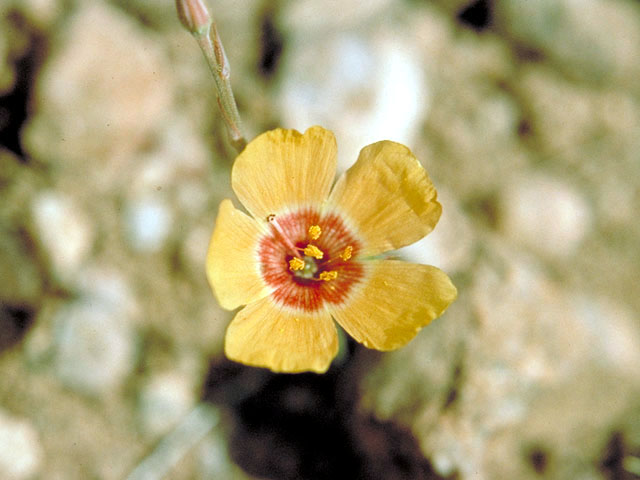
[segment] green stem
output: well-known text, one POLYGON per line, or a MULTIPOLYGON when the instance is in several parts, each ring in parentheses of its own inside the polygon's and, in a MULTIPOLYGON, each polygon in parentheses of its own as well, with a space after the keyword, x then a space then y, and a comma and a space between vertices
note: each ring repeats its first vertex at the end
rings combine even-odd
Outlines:
POLYGON ((217 30, 214 22, 201 33, 193 33, 206 59, 213 76, 218 96, 217 97, 218 104, 224 120, 226 124, 231 142, 238 152, 242 151, 246 145, 246 141, 242 129, 242 124, 239 113, 230 82, 230 67, 217 30))
POLYGON ((217 93, 217 101, 228 131, 231 143, 238 152, 242 151, 247 144, 243 133, 241 120, 230 82, 230 66, 214 21, 201 0, 176 0, 176 4, 179 18, 185 28, 193 35, 201 49, 212 73, 217 93))

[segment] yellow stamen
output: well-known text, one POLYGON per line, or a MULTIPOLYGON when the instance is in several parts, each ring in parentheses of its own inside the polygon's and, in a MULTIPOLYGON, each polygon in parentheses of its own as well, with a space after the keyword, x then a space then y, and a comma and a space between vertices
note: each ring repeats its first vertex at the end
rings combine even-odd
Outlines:
POLYGON ((322 259, 324 255, 324 254, 317 246, 310 244, 308 244, 306 248, 303 251, 305 255, 318 259, 322 259))
POLYGON ((338 275, 338 271, 324 271, 319 274, 319 279, 321 280, 328 281, 336 279, 338 275))
POLYGON ((304 269, 305 265, 305 263, 302 259, 298 258, 292 258, 289 262, 289 269, 293 271, 299 271, 304 269))
POLYGON ((320 236, 322 232, 321 228, 317 225, 314 225, 310 226, 308 231, 309 235, 312 240, 317 240, 320 236))
POLYGON ((342 259, 342 260, 346 261, 350 259, 352 255, 353 247, 351 246, 347 246, 344 251, 340 254, 340 256, 342 259))

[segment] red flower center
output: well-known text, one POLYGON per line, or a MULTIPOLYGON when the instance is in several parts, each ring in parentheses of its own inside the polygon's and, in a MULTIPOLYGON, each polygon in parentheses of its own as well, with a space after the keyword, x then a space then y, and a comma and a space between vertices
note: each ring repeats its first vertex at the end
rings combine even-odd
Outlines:
POLYGON ((310 312, 319 310, 325 303, 338 304, 345 300, 350 290, 362 279, 364 271, 362 264, 355 260, 361 245, 339 216, 334 213, 322 215, 308 207, 297 212, 269 217, 271 231, 260 240, 258 252, 262 276, 265 282, 274 289, 272 296, 280 304, 310 312))

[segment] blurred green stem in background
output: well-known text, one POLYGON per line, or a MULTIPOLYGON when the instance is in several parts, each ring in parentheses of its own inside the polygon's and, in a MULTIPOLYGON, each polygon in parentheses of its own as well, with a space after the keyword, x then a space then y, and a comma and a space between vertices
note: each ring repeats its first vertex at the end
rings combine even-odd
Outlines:
POLYGON ((230 79, 230 66, 215 24, 206 7, 203 0, 176 0, 176 6, 179 18, 184 27, 193 35, 201 49, 212 72, 217 92, 218 104, 227 127, 231 143, 238 152, 242 151, 247 144, 242 129, 242 124, 231 86, 230 79))

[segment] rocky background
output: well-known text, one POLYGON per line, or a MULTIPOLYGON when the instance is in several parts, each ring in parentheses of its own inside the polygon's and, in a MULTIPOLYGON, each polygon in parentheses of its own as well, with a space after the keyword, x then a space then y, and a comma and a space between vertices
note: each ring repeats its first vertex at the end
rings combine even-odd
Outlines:
POLYGON ((222 357, 223 334, 232 314, 219 309, 204 276, 204 257, 220 199, 230 197, 229 172, 233 157, 216 104, 212 81, 198 47, 176 20, 173 2, 150 0, 0 0, 0 478, 5 479, 302 479, 492 479, 497 478, 640 479, 640 221, 640 2, 628 0, 324 0, 209 0, 231 63, 233 88, 250 138, 276 125, 301 130, 318 123, 336 132, 342 169, 354 161, 362 145, 388 138, 408 144, 429 170, 442 199, 444 216, 433 234, 400 254, 416 261, 438 265, 450 274, 460 290, 457 302, 403 350, 382 355, 348 342, 327 375, 280 375, 231 363, 222 357))

